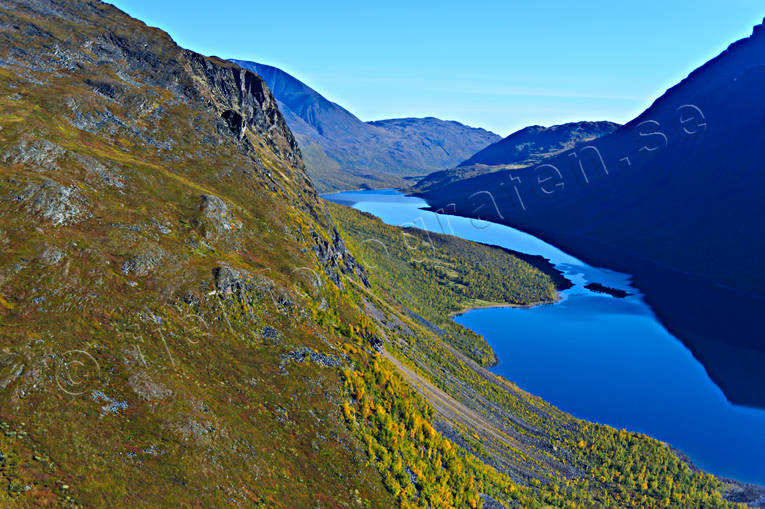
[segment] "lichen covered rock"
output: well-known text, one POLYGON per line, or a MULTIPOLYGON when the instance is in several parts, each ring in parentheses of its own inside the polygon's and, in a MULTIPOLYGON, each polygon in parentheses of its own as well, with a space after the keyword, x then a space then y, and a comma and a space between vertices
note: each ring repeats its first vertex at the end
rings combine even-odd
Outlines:
POLYGON ((228 206, 225 201, 214 195, 205 194, 201 196, 200 213, 200 217, 199 221, 204 231, 205 237, 209 240, 215 240, 221 238, 230 240, 241 227, 241 222, 237 220, 229 210, 228 206))
POLYGON ((24 137, 15 147, 4 154, 1 161, 6 164, 23 164, 31 167, 35 169, 43 169, 54 171, 59 169, 58 160, 65 155, 65 150, 59 146, 45 139, 40 138, 31 140, 24 137))
POLYGON ((30 184, 24 192, 17 199, 32 214, 50 222, 54 226, 62 226, 77 223, 86 219, 89 215, 87 208, 87 202, 83 197, 79 188, 75 186, 65 186, 50 179, 47 179, 40 184, 30 184))

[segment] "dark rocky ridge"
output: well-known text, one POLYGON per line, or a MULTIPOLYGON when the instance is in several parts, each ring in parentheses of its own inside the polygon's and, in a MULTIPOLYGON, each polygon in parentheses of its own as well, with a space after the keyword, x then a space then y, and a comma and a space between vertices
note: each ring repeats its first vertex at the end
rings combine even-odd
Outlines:
POLYGON ((760 262, 765 249, 765 217, 761 212, 765 181, 765 174, 757 170, 765 156, 765 102, 761 92, 765 84, 765 29, 759 24, 750 37, 737 42, 658 98, 644 113, 613 133, 566 152, 544 159, 539 165, 488 174, 428 189, 423 195, 436 208, 452 205, 460 215, 479 215, 525 230, 591 263, 629 273, 663 322, 688 345, 733 402, 765 407, 765 384, 760 367, 765 360, 765 347, 761 332, 765 324, 765 275, 760 262))

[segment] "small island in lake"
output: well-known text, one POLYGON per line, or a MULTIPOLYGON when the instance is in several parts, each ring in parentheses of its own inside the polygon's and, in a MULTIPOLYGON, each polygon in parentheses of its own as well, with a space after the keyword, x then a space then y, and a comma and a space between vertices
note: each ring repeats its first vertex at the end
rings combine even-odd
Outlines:
POLYGON ((607 294, 612 296, 616 298, 624 298, 632 294, 622 290, 613 288, 605 286, 599 283, 593 283, 586 284, 585 288, 594 292, 607 294))

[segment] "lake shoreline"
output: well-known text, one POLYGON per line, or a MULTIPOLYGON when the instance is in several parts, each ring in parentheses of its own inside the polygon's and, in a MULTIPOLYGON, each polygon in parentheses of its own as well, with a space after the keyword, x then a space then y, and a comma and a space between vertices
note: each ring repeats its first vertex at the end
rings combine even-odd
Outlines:
POLYGON ((590 422, 604 422, 617 429, 625 428, 654 438, 688 454, 697 465, 726 483, 726 498, 758 506, 762 497, 761 456, 761 416, 753 409, 734 408, 692 351, 669 332, 639 289, 641 285, 633 274, 593 265, 538 237, 499 223, 487 234, 488 223, 476 226, 468 216, 441 212, 445 217, 433 217, 437 212, 405 196, 398 198, 403 206, 396 208, 397 198, 383 192, 378 200, 373 192, 370 200, 354 193, 336 198, 354 201, 354 207, 372 214, 389 224, 421 224, 423 229, 498 248, 534 264, 541 272, 558 277, 556 298, 522 304, 484 301, 464 302, 448 318, 483 336, 495 356, 487 371, 506 380, 513 380, 524 390, 543 398, 564 412, 590 422), (724 444, 708 443, 701 431, 719 425, 736 431, 724 444), (594 281, 601 287, 626 290, 631 296, 622 298, 585 288, 594 281), (622 407, 626 393, 633 403, 622 407), (506 307, 525 311, 502 313, 506 307), (650 362, 655 369, 645 370, 645 362, 650 362), (569 304, 548 307, 563 300, 569 304), (478 311, 471 320, 468 311, 478 311), (654 420, 652 412, 662 417, 654 420))
POLYGON ((525 304, 509 303, 490 303, 474 306, 470 306, 448 314, 449 318, 454 318, 474 310, 483 309, 506 308, 529 309, 540 306, 557 304, 565 299, 558 291, 558 294, 554 300, 537 301, 525 304))

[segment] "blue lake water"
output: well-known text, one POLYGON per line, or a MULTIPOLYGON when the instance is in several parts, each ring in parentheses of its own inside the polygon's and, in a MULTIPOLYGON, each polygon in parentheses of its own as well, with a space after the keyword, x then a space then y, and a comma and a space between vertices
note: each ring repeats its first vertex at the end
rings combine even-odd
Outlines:
POLYGON ((663 327, 625 274, 593 267, 532 236, 506 226, 467 218, 437 214, 421 209, 427 205, 422 199, 405 196, 395 191, 360 191, 330 194, 323 197, 376 215, 386 223, 448 234, 547 258, 575 285, 563 293, 561 302, 527 309, 502 307, 472 310, 454 318, 457 322, 483 335, 498 355, 499 363, 492 370, 567 412, 584 419, 644 433, 670 444, 688 455, 698 466, 711 473, 765 486, 765 410, 742 407, 731 404, 686 347, 663 327), (625 290, 633 295, 622 299, 592 292, 583 287, 591 282, 625 290))

